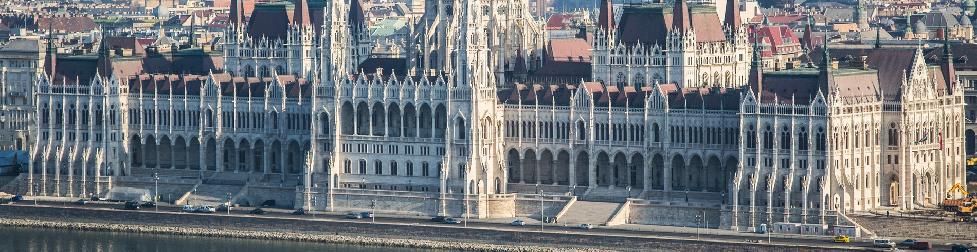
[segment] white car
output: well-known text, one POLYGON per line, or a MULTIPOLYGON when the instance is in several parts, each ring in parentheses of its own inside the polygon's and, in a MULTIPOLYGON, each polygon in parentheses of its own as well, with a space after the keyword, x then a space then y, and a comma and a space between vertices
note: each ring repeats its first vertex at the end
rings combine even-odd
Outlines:
POLYGON ((192 205, 186 204, 185 206, 184 204, 181 210, 183 212, 189 212, 187 213, 195 212, 196 209, 192 205))
POLYGON ((588 229, 593 229, 594 227, 594 225, 592 224, 580 224, 579 227, 581 229, 590 230, 588 229))
POLYGON ((878 238, 880 239, 874 239, 873 244, 874 247, 881 248, 894 248, 896 247, 896 243, 888 239, 878 238))
POLYGON ((525 221, 521 220, 516 220, 512 222, 509 224, 512 226, 524 226, 526 225, 525 221))

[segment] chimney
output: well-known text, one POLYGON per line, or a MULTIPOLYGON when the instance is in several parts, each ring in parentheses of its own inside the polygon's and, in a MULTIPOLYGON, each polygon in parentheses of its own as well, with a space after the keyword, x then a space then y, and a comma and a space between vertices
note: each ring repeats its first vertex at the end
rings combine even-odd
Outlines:
POLYGON ((839 61, 837 60, 831 60, 831 69, 836 70, 839 68, 839 61))

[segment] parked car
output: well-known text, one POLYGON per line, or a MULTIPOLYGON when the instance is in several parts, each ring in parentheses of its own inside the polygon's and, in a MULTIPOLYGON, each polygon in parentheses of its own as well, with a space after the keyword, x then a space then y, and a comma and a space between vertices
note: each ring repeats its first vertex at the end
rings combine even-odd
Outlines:
POLYGON ((267 212, 266 211, 259 207, 260 208, 256 208, 250 211, 249 213, 255 215, 263 215, 267 212))
POLYGON ((196 208, 193 206, 188 204, 184 204, 181 210, 182 212, 186 212, 190 213, 195 211, 196 208))
POLYGON ((141 207, 146 208, 151 208, 156 207, 157 204, 154 202, 150 201, 146 201, 141 204, 141 207))
POLYGON ((197 208, 196 207, 195 212, 200 213, 215 213, 217 209, 212 206, 201 206, 197 208))
POLYGON ((462 222, 463 221, 453 218, 446 218, 443 223, 448 224, 461 224, 462 222))
POLYGON ((139 210, 140 208, 140 206, 138 202, 133 201, 129 201, 125 203, 124 208, 126 210, 139 210))
POLYGON ((900 247, 909 247, 913 245, 918 240, 912 239, 907 239, 903 241, 902 241, 897 244, 900 247))
POLYGON ((873 244, 874 247, 881 248, 894 248, 896 247, 896 243, 888 239, 885 239, 882 238, 878 239, 874 239, 873 244))
POLYGON ((75 202, 78 205, 84 205, 88 204, 88 200, 83 199, 79 199, 79 200, 75 202))
POLYGON ((838 235, 840 236, 836 236, 833 238, 833 242, 838 243, 850 243, 850 237, 849 237, 845 235, 838 235))
POLYGON ((90 201, 98 201, 103 200, 97 196, 92 196, 90 199, 90 201))
POLYGON ((13 202, 17 202, 22 201, 24 200, 24 196, 22 195, 16 195, 10 200, 13 202))
POLYGON ((512 222, 509 224, 512 226, 524 226, 526 225, 525 221, 521 220, 516 220, 512 222))
POLYGON ((961 244, 952 244, 951 247, 951 251, 954 252, 967 252, 971 251, 971 247, 967 245, 961 244))
POLYGON ((444 222, 444 220, 448 217, 444 216, 434 216, 436 217, 432 217, 431 221, 436 222, 444 222))
POLYGON ((589 230, 594 228, 594 225, 592 224, 581 224, 577 227, 581 229, 589 230))
POLYGON ((362 212, 359 214, 363 217, 361 218, 373 218, 374 216, 374 214, 370 212, 362 212))
POLYGON ((361 219, 362 217, 362 215, 358 213, 353 212, 345 214, 347 215, 344 216, 349 219, 361 219))
POLYGON ((265 200, 261 205, 261 207, 274 207, 276 205, 276 201, 274 200, 265 200))
POLYGON ((302 209, 298 209, 294 211, 291 213, 294 215, 305 215, 307 213, 306 210, 302 209))
POLYGON ((932 245, 930 242, 924 241, 917 241, 912 245, 908 248, 915 250, 927 250, 932 249, 932 245))

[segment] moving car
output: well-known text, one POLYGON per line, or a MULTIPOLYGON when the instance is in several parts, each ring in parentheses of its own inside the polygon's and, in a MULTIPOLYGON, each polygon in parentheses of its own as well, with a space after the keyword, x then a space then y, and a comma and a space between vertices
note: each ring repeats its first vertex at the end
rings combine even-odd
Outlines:
POLYGON ((16 195, 10 200, 13 202, 17 202, 22 201, 24 200, 24 196, 22 195, 16 195))
POLYGON ((216 211, 216 209, 212 206, 201 206, 197 208, 196 207, 195 212, 202 213, 215 213, 216 211))
POLYGON ((954 244, 952 245, 951 246, 951 251, 954 252, 967 252, 971 251, 971 250, 970 246, 962 244, 954 244))
POLYGON ((833 241, 836 243, 850 243, 850 237, 844 235, 834 236, 833 241))
POLYGON ((186 204, 185 206, 184 204, 181 210, 183 212, 185 212, 190 213, 195 211, 195 209, 192 205, 186 204))
POLYGON ((444 216, 436 216, 432 218, 431 221, 436 222, 444 222, 444 220, 448 217, 444 216))
POLYGON ((78 205, 86 205, 88 202, 88 200, 83 199, 79 199, 79 200, 75 202, 78 205))
POLYGON ((256 208, 252 210, 248 213, 255 215, 263 215, 267 212, 261 208, 256 208))
POLYGON ((151 201, 146 201, 148 202, 143 202, 141 205, 141 207, 146 208, 151 208, 156 207, 156 203, 151 201))
POLYGON ((349 219, 361 219, 362 217, 363 216, 358 213, 353 212, 346 214, 346 216, 345 217, 349 219))
POLYGON ((509 224, 512 226, 524 226, 526 225, 525 221, 521 220, 516 220, 512 222, 509 224))
POLYGON ((306 210, 302 209, 298 209, 294 211, 291 213, 294 215, 305 215, 307 213, 306 210))
POLYGON ((897 244, 900 247, 909 247, 916 243, 917 240, 913 239, 907 239, 903 241, 902 241, 897 244))
POLYGON ((272 207, 276 205, 276 201, 274 200, 266 200, 260 205, 263 207, 272 207))
POLYGON ((915 250, 927 250, 932 249, 932 245, 930 242, 924 241, 917 241, 908 248, 915 250))
POLYGON ((581 229, 589 230, 594 228, 594 225, 592 224, 580 224, 578 227, 581 229))
POLYGON ((232 207, 225 203, 223 203, 219 205, 216 210, 219 211, 224 212, 229 211, 233 208, 232 207))
POLYGON ((448 224, 461 224, 462 222, 462 221, 457 219, 451 218, 446 218, 443 223, 448 224))
POLYGON ((138 202, 133 201, 129 201, 125 203, 124 208, 126 210, 139 210, 140 208, 140 204, 139 206, 138 202))
POLYGON ((881 248, 894 248, 896 247, 896 243, 888 239, 885 239, 882 238, 878 239, 874 239, 873 244, 874 247, 881 248))
POLYGON ((362 212, 359 214, 363 217, 361 218, 373 218, 374 216, 374 214, 370 212, 362 212))

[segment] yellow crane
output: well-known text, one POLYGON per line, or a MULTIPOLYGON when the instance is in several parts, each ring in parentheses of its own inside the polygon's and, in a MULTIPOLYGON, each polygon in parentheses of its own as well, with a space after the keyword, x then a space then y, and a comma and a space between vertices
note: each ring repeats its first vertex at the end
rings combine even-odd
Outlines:
POLYGON ((942 207, 945 211, 954 213, 956 216, 961 217, 956 220, 964 221, 972 219, 977 206, 977 198, 971 197, 970 194, 963 185, 956 183, 946 192, 946 197, 942 203, 942 207))

